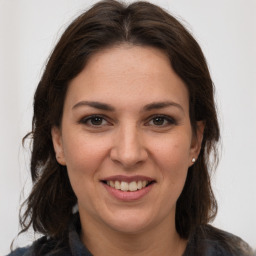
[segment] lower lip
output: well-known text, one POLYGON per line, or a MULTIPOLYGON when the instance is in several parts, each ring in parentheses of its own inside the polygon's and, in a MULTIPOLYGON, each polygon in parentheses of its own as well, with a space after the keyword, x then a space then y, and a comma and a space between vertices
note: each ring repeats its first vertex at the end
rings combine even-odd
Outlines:
POLYGON ((124 191, 116 189, 104 183, 103 184, 105 188, 106 188, 109 193, 117 199, 124 201, 133 201, 138 200, 145 196, 149 193, 152 188, 154 184, 155 183, 150 184, 150 185, 139 190, 130 192, 131 191, 124 191))

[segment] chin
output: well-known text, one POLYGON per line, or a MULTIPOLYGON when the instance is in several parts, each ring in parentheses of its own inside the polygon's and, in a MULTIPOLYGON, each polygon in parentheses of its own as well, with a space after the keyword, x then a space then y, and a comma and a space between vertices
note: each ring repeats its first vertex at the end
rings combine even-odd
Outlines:
POLYGON ((135 221, 131 222, 124 221, 117 223, 117 222, 112 225, 110 223, 110 228, 111 228, 117 232, 124 234, 128 234, 126 235, 133 234, 133 235, 136 234, 143 233, 145 231, 149 228, 149 225, 144 223, 139 223, 135 221))
POLYGON ((126 210, 122 213, 116 214, 118 215, 113 215, 109 218, 104 220, 106 221, 105 222, 111 229, 124 234, 136 234, 141 233, 146 230, 149 229, 154 226, 152 215, 146 214, 140 213, 142 212, 134 211, 130 212, 126 210))

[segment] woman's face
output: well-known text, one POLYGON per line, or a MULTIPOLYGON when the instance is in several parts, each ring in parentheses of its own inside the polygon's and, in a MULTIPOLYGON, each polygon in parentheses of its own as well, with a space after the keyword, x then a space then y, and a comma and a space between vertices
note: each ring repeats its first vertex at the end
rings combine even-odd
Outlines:
POLYGON ((91 57, 82 72, 70 82, 65 101, 61 128, 52 128, 52 135, 58 163, 67 166, 68 173, 72 187, 77 197, 82 226, 91 225, 127 233, 134 233, 153 228, 161 224, 174 225, 176 201, 181 193, 186 179, 188 168, 192 163, 192 158, 197 156, 200 149, 201 133, 195 138, 192 132, 189 115, 189 99, 188 92, 183 82, 174 72, 166 55, 156 48, 125 45, 115 47, 103 50, 91 57))

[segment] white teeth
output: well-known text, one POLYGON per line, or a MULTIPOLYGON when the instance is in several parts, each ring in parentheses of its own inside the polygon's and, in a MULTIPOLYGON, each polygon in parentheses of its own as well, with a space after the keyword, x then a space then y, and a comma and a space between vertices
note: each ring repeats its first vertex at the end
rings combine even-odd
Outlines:
POLYGON ((115 183, 112 181, 110 181, 110 185, 111 187, 115 187, 115 183))
POLYGON ((136 191, 137 189, 137 184, 134 180, 133 182, 129 183, 129 191, 136 191))
POLYGON ((107 181, 107 184, 112 187, 119 190, 126 191, 134 191, 139 190, 145 187, 146 187, 149 182, 150 181, 133 181, 129 183, 124 181, 107 181))
POLYGON ((115 181, 115 189, 121 189, 121 185, 119 181, 115 181))
POLYGON ((128 191, 129 187, 129 184, 126 182, 122 181, 121 184, 121 190, 124 191, 128 191))
POLYGON ((138 181, 137 185, 137 189, 141 189, 142 187, 142 181, 138 181))

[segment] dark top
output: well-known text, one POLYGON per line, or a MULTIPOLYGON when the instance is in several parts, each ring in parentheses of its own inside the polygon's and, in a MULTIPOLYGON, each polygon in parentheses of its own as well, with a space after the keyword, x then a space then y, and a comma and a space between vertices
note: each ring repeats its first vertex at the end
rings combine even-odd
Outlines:
MULTIPOLYGON (((245 242, 239 238, 231 234, 213 227, 209 225, 205 225, 197 228, 191 235, 186 249, 183 256, 249 256, 253 255, 251 250, 245 242)), ((68 241, 66 245, 62 246, 52 239, 45 237, 43 237, 34 242, 30 247, 22 248, 18 248, 7 256, 35 256, 39 255, 48 256, 93 256, 80 240, 80 222, 78 214, 76 214, 69 228, 68 241)))

